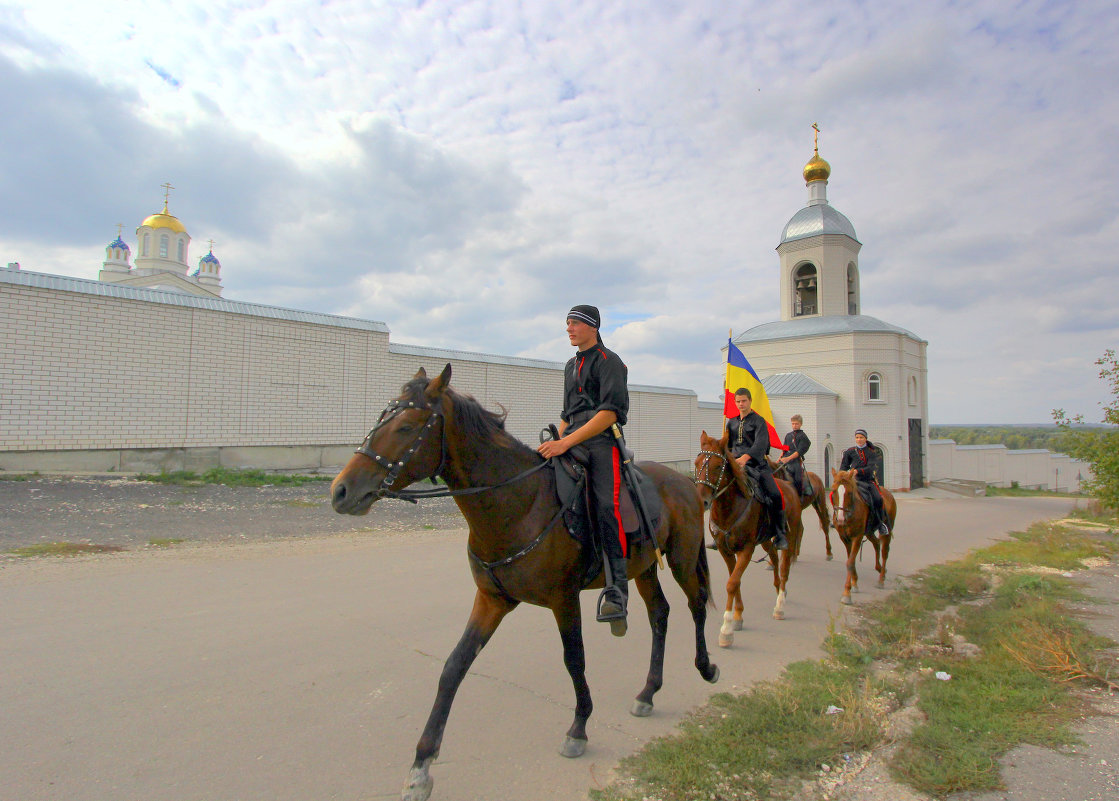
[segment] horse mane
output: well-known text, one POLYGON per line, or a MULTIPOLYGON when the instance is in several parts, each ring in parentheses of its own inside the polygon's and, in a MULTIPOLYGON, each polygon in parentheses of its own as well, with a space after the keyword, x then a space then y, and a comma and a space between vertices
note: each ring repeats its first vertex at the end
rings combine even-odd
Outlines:
MULTIPOLYGON (((455 427, 467 438, 489 442, 495 446, 513 449, 521 448, 531 452, 530 448, 505 430, 505 422, 508 412, 503 406, 500 413, 485 408, 471 395, 456 392, 448 386, 444 392, 451 398, 455 427)), ((426 378, 414 378, 403 386, 402 396, 419 404, 426 405, 427 401, 424 395, 430 380, 426 378)))

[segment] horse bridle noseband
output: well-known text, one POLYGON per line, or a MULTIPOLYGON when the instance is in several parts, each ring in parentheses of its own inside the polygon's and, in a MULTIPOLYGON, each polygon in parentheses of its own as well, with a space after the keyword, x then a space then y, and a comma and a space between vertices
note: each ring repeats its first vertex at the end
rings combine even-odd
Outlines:
POLYGON ((728 490, 733 482, 733 477, 720 489, 724 477, 727 473, 729 468, 729 457, 724 453, 712 451, 702 450, 699 455, 704 456, 701 469, 703 476, 708 476, 708 464, 711 457, 717 457, 722 459, 722 466, 714 484, 704 478, 696 478, 696 484, 706 486, 711 489, 714 494, 712 501, 728 490))

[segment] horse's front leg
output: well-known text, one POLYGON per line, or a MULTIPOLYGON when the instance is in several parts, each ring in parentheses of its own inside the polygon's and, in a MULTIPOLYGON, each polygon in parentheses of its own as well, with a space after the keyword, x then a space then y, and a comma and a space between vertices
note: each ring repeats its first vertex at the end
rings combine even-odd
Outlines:
POLYGON ((885 585, 886 572, 886 565, 892 541, 892 528, 891 533, 881 538, 881 564, 879 570, 879 578, 878 587, 882 589, 885 585))
POLYGON ((581 624, 581 611, 577 589, 552 609, 563 644, 563 658, 574 688, 576 700, 574 720, 566 734, 560 753, 567 758, 575 758, 584 755, 587 741, 586 725, 593 708, 592 699, 585 675, 585 654, 581 624))
POLYGON ((736 604, 738 628, 741 629, 741 615, 744 607, 741 597, 741 579, 751 560, 755 547, 755 543, 751 542, 736 554, 733 563, 729 555, 724 554, 724 558, 727 562, 730 574, 726 585, 728 598, 727 607, 719 634, 719 647, 730 647, 733 643, 733 633, 735 629, 735 620, 732 616, 731 609, 732 602, 736 604))
POLYGON ((463 634, 446 663, 440 677, 436 699, 416 749, 416 758, 402 792, 402 801, 425 801, 429 798, 433 784, 428 767, 438 756, 443 734, 454 697, 461 682, 478 654, 486 644, 504 617, 518 603, 478 590, 476 595, 473 609, 463 634))
POLYGON ((646 605, 652 634, 652 640, 649 670, 645 686, 635 699, 630 711, 635 716, 649 716, 653 710, 653 696, 661 689, 663 682, 663 666, 669 609, 669 605, 656 574, 656 563, 636 578, 636 585, 646 605))
POLYGON ((855 561, 862 544, 863 534, 854 534, 850 539, 844 538, 844 543, 847 547, 846 578, 843 594, 841 598, 841 603, 847 605, 852 603, 851 592, 858 592, 858 580, 855 561))

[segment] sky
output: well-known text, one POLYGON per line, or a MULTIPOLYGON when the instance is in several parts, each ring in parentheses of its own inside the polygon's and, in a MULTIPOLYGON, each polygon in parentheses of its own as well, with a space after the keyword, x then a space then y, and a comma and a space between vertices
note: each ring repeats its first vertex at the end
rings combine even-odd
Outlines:
POLYGON ((1048 423, 1055 407, 1097 423, 1109 398, 1094 361, 1119 342, 1119 197, 1111 171, 1119 168, 1119 8, 1112 0, 947 2, 931 0, 797 2, 510 0, 382 2, 378 0, 99 1, 0 2, 0 256, 29 270, 95 279, 119 223, 135 253, 135 228, 163 206, 163 182, 172 184, 168 208, 191 234, 192 266, 214 241, 226 298, 383 321, 397 343, 564 361, 572 352, 563 330, 566 310, 583 302, 602 309, 604 341, 629 365, 631 383, 693 389, 701 400, 721 400, 726 337, 780 317, 778 246, 783 226, 809 199, 800 170, 813 154, 813 123, 820 125, 820 154, 832 167, 827 200, 851 220, 860 241, 861 312, 911 331, 928 342, 929 423, 1048 423))

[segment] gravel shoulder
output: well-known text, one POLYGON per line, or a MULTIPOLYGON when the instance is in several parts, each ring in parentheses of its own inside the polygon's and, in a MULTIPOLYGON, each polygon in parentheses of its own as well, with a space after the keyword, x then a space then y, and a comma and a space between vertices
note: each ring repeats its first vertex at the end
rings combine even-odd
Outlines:
POLYGON ((466 525, 451 498, 427 500, 421 504, 390 500, 377 502, 367 516, 359 517, 335 514, 329 505, 329 481, 313 482, 297 486, 233 487, 210 484, 185 486, 157 484, 126 477, 89 476, 85 477, 37 476, 22 480, 0 479, 0 509, 5 523, 0 528, 0 554, 19 547, 55 542, 67 542, 119 547, 131 551, 145 548, 152 539, 181 540, 185 543, 211 543, 279 540, 355 532, 366 533, 460 529, 466 525))

